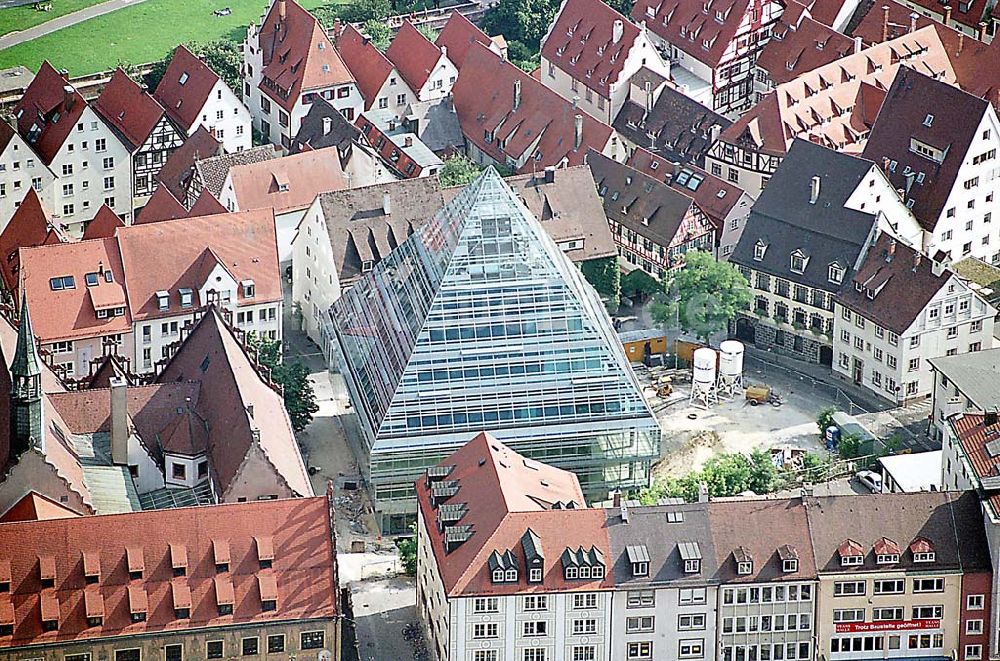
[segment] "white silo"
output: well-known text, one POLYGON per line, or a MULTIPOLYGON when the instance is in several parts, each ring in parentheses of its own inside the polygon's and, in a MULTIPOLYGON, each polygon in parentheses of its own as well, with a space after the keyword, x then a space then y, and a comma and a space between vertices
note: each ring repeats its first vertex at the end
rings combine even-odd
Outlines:
POLYGON ((730 397, 742 392, 743 388, 742 374, 743 370, 744 346, 741 341, 727 340, 720 343, 720 362, 717 389, 719 396, 730 397))
POLYGON ((707 407, 718 401, 716 389, 716 369, 717 353, 712 349, 705 346, 696 350, 693 355, 693 366, 692 387, 690 400, 700 402, 707 407))

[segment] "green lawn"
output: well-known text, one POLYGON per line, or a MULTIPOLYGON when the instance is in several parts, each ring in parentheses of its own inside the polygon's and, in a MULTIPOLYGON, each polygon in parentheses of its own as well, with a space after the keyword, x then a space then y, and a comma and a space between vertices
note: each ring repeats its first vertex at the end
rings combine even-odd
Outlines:
MULTIPOLYGON (((139 64, 159 59, 181 43, 205 42, 221 38, 243 40, 247 24, 258 21, 269 2, 265 0, 145 0, 145 1, 0 51, 0 69, 20 64, 35 71, 45 58, 57 69, 66 68, 74 77, 112 68, 119 60, 139 64), (212 11, 229 6, 232 10, 232 15, 222 18, 214 16, 212 11)), ((299 0, 308 10, 326 4, 329 0, 299 0)))
POLYGON ((105 0, 51 0, 52 10, 47 12, 35 10, 31 4, 0 10, 0 34, 6 34, 16 30, 20 31, 40 24, 66 14, 98 4, 105 0))

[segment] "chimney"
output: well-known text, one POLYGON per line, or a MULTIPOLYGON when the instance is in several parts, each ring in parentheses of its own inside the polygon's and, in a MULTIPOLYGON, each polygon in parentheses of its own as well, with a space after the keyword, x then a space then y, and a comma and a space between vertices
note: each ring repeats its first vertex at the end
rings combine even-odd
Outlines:
POLYGON ((279 21, 283 23, 286 19, 286 0, 276 0, 277 2, 279 21))
POLYGON ((912 12, 909 17, 910 19, 910 25, 909 32, 912 33, 916 31, 917 27, 917 23, 918 15, 916 12, 912 12))
POLYGON ((861 36, 855 36, 854 39, 854 53, 860 53, 863 48, 863 42, 861 36))
POLYGON ((645 111, 647 115, 651 112, 653 105, 653 98, 651 82, 647 80, 644 84, 645 98, 645 111))
POLYGON ((408 135, 404 137, 404 148, 408 148, 413 146, 413 137, 409 135, 408 135))
POLYGON ((583 122, 583 118, 581 114, 576 114, 574 120, 574 150, 579 150, 581 146, 582 142, 583 122))
POLYGON ((890 242, 888 250, 888 254, 886 260, 889 263, 894 257, 895 252, 896 248, 896 241, 894 238, 890 240, 890 242))
POLYGON ((946 265, 944 260, 937 260, 931 259, 931 266, 932 274, 936 277, 940 277, 944 271, 946 265))
POLYGON ((110 379, 110 406, 111 428, 111 452, 112 460, 115 465, 128 465, 128 447, 129 427, 127 405, 127 386, 124 377, 117 376, 110 379))
POLYGON ((620 508, 622 500, 622 496, 621 491, 616 489, 612 494, 612 506, 616 508, 620 508))
POLYGON ((556 174, 556 168, 553 166, 547 166, 544 171, 544 183, 550 184, 554 183, 556 174))
POLYGON ((920 265, 922 256, 920 252, 916 252, 914 259, 913 268, 913 272, 916 272, 920 265))
POLYGON ((338 16, 334 21, 333 26, 333 37, 334 45, 336 45, 337 41, 343 30, 343 25, 341 20, 338 16))
POLYGON ((810 194, 810 204, 816 204, 820 193, 821 178, 817 175, 812 177, 811 181, 810 194))
POLYGON ((716 123, 711 126, 709 130, 710 143, 713 144, 717 141, 721 132, 721 126, 716 123))
POLYGON ((623 36, 624 26, 622 19, 616 19, 613 24, 612 42, 616 44, 621 41, 623 36))
POLYGON ((514 84, 513 103, 512 110, 517 111, 520 105, 521 99, 521 80, 515 80, 514 84))
POLYGON ((890 159, 887 157, 883 157, 882 161, 883 169, 884 173, 888 174, 889 172, 890 159))
POLYGON ((574 96, 572 99, 572 106, 574 110, 577 109, 579 101, 579 96, 574 96))
POLYGON ((391 199, 389 192, 385 191, 383 195, 382 207, 384 215, 388 216, 392 214, 391 199))
POLYGON ((952 13, 952 9, 950 5, 945 6, 944 25, 948 26, 951 21, 952 13))
POLYGON ((440 47, 440 51, 442 56, 447 57, 448 52, 447 47, 448 46, 443 45, 441 46, 440 47))
POLYGON ((699 482, 698 487, 698 503, 707 503, 709 500, 709 491, 707 483, 703 482, 699 482))
POLYGON ((956 54, 960 55, 963 49, 964 43, 964 32, 959 31, 958 40, 958 46, 956 54))
POLYGON ((979 22, 979 28, 978 37, 979 41, 985 42, 985 38, 987 25, 986 22, 979 22))
POLYGON ((883 16, 882 37, 882 42, 888 41, 889 19, 889 15, 890 9, 888 5, 882 5, 883 16))
POLYGON ((66 85, 63 87, 64 95, 64 106, 67 111, 73 108, 75 101, 75 88, 71 85, 66 85))
POLYGON ((65 80, 69 81, 69 73, 68 69, 63 68, 58 70, 58 74, 65 80))
POLYGON ((322 117, 322 133, 324 136, 329 134, 332 130, 332 118, 328 117, 322 117))

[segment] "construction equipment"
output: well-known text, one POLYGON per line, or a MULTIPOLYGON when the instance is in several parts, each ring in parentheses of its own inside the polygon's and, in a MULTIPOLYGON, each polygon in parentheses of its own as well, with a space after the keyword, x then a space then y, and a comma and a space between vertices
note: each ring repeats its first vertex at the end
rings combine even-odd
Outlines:
POLYGON ((662 376, 658 378, 657 387, 657 395, 662 398, 667 398, 673 393, 672 380, 673 380, 671 376, 662 376))
POLYGON ((762 403, 766 403, 770 400, 771 390, 767 385, 752 385, 746 388, 746 399, 750 404, 752 406, 756 406, 762 403))

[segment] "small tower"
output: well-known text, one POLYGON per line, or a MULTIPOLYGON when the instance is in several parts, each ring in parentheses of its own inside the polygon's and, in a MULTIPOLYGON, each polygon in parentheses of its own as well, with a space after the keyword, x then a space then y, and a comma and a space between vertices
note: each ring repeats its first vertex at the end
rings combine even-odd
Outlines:
POLYGON ((42 363, 39 357, 31 323, 26 299, 22 296, 16 351, 9 371, 12 383, 10 409, 11 420, 10 429, 12 459, 34 446, 41 447, 43 440, 42 401, 41 380, 42 363))

